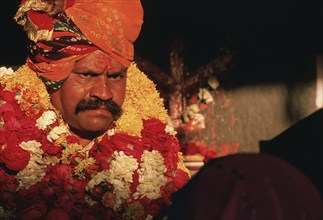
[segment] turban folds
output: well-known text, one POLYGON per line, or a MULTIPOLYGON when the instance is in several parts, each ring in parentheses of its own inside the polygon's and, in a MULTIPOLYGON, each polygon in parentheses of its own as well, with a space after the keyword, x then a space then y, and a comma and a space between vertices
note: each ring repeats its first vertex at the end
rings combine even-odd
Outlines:
POLYGON ((125 66, 128 66, 133 59, 134 55, 134 51, 133 44, 139 35, 143 19, 143 11, 140 0, 23 0, 21 5, 15 17, 16 22, 22 25, 27 32, 30 39, 32 40, 29 46, 29 55, 26 63, 44 79, 55 82, 63 80, 68 77, 76 61, 86 56, 93 51, 99 49, 108 54, 125 66))

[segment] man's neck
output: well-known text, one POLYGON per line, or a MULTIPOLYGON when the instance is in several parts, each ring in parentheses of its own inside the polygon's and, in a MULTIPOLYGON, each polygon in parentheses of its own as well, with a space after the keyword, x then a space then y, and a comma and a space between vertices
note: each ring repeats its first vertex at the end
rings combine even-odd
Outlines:
POLYGON ((80 138, 81 137, 76 136, 82 146, 85 147, 89 144, 92 140, 80 138))
POLYGON ((82 132, 76 130, 70 129, 71 134, 75 136, 79 141, 80 144, 84 147, 88 146, 89 143, 99 136, 101 135, 99 134, 91 134, 89 133, 85 134, 82 132))

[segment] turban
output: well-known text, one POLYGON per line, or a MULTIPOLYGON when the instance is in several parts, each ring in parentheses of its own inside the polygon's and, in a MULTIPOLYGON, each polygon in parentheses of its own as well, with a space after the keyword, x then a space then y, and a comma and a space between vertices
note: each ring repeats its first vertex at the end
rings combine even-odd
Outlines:
POLYGON ((181 189, 172 195, 172 204, 169 213, 168 220, 179 219, 217 219, 221 220, 230 219, 240 220, 257 219, 294 219, 318 219, 323 219, 323 204, 319 193, 311 181, 301 172, 283 160, 267 155, 248 153, 250 154, 237 154, 211 160, 181 189))
POLYGON ((118 61, 126 68, 134 58, 134 50, 133 45, 139 34, 143 20, 143 11, 140 0, 23 0, 16 14, 15 19, 17 23, 23 26, 31 41, 28 50, 27 64, 33 70, 43 79, 49 88, 53 88, 58 87, 68 76, 72 70, 75 62, 88 55, 89 53, 99 49, 118 61))

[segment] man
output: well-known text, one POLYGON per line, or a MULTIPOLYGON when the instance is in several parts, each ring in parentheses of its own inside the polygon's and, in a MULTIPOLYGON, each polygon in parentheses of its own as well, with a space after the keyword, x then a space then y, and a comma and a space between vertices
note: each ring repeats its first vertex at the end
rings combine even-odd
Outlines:
POLYGON ((116 117, 104 110, 88 110, 95 100, 97 104, 91 108, 99 107, 100 101, 113 101, 113 108, 119 108, 123 102, 125 89, 125 72, 133 58, 133 44, 139 33, 143 17, 143 12, 139 1, 103 1, 99 3, 83 3, 72 0, 56 1, 51 5, 48 0, 41 3, 32 0, 24 3, 18 11, 15 18, 17 22, 23 26, 31 40, 30 53, 27 62, 30 67, 39 74, 51 90, 56 89, 57 91, 50 91, 53 105, 57 108, 73 132, 85 146, 90 140, 106 131, 116 117), (56 18, 50 15, 56 13, 56 18), (66 13, 57 13, 64 10, 66 13), (51 40, 44 42, 47 38, 51 40), (42 13, 44 10, 47 14, 42 13), (61 89, 57 90, 61 85, 61 89))
POLYGON ((0 71, 0 219, 87 219, 139 219, 150 218, 158 213, 160 207, 169 204, 171 194, 184 185, 189 177, 179 153, 179 145, 171 128, 167 126, 167 113, 153 83, 133 64, 133 44, 139 34, 142 22, 143 11, 139 0, 118 1, 104 0, 23 0, 15 17, 16 22, 23 26, 30 40, 29 53, 26 64, 15 72, 3 67, 0 71))

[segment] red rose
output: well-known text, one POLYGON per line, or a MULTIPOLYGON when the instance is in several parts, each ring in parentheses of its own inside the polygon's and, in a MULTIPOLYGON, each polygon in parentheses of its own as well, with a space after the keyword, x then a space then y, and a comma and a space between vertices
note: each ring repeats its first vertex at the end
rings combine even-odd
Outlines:
POLYGON ((46 174, 45 179, 48 179, 53 185, 54 188, 55 186, 55 190, 68 190, 72 189, 73 181, 73 180, 71 176, 73 173, 73 169, 67 165, 65 164, 55 164, 57 165, 47 167, 46 172, 47 170, 47 176, 46 174))
MULTIPOLYGON (((3 103, 5 104, 1 104, 0 109, 0 114, 8 113, 9 112, 14 113, 15 111, 15 110, 14 106, 10 103, 3 103)), ((2 99, 0 98, 0 100, 4 100, 2 99)))
POLYGON ((46 220, 58 220, 56 219, 63 220, 68 220, 70 219, 68 214, 62 209, 58 208, 54 208, 50 210, 46 218, 46 220))
POLYGON ((4 163, 7 168, 13 171, 18 171, 24 169, 27 165, 30 159, 30 153, 20 147, 16 146, 7 146, 5 147, 0 152, 0 162, 4 163))
POLYGON ((186 184, 189 179, 189 175, 185 172, 182 170, 178 169, 176 172, 174 179, 175 183, 176 190, 181 188, 186 184))
POLYGON ((52 187, 48 187, 44 189, 42 193, 42 194, 45 199, 50 199, 55 193, 54 188, 52 187))
POLYGON ((1 131, 1 125, 0 128, 0 146, 1 146, 5 143, 7 142, 7 137, 6 136, 7 132, 5 131, 1 131))
POLYGON ((13 115, 8 113, 3 116, 4 120, 5 129, 9 131, 18 131, 16 130, 21 129, 21 124, 18 118, 19 117, 17 117, 13 115))
POLYGON ((51 143, 50 143, 46 140, 45 140, 40 143, 42 144, 41 148, 44 152, 50 155, 56 155, 61 152, 63 148, 61 147, 56 146, 51 143))
POLYGON ((1 167, 0 170, 0 192, 3 191, 15 191, 17 189, 18 185, 18 184, 15 179, 15 175, 8 175, 1 167))
POLYGON ((79 214, 81 215, 79 216, 78 217, 74 219, 89 220, 108 219, 116 219, 116 217, 112 210, 111 209, 107 209, 104 207, 97 204, 93 204, 95 205, 85 207, 81 209, 78 209, 83 212, 79 214))
POLYGON ((98 145, 98 150, 102 152, 107 158, 110 158, 112 156, 114 149, 112 149, 110 139, 111 138, 106 135, 102 138, 102 139, 100 143, 98 145))
POLYGON ((24 210, 20 212, 18 216, 20 216, 17 218, 23 220, 38 219, 43 219, 44 217, 42 212, 37 207, 33 206, 32 207, 28 207, 30 208, 24 210))
POLYGON ((191 155, 199 153, 199 151, 198 147, 195 142, 188 142, 190 143, 186 144, 186 149, 185 154, 187 155, 191 155))
POLYGON ((166 139, 167 141, 168 135, 165 131, 166 126, 167 125, 156 119, 149 119, 144 121, 144 128, 142 131, 142 139, 145 149, 151 151, 152 149, 157 150, 161 153, 167 151, 168 151, 169 146, 165 145, 166 139))
POLYGON ((20 197, 20 198, 17 205, 18 217, 17 219, 29 220, 32 219, 44 219, 47 209, 45 200, 42 198, 39 192, 37 192, 30 194, 26 194, 26 196, 24 197, 20 197))
POLYGON ((115 151, 123 151, 126 155, 130 156, 131 155, 135 158, 139 159, 140 158, 143 151, 142 147, 142 143, 141 143, 139 138, 123 133, 118 133, 110 137, 109 141, 104 144, 101 142, 99 148, 100 146, 100 149, 103 153, 108 151, 106 150, 110 149, 108 153, 115 151))
POLYGON ((0 205, 3 206, 8 209, 12 209, 15 208, 14 198, 13 194, 5 191, 5 192, 0 191, 0 205))
POLYGON ((85 192, 84 190, 87 185, 88 181, 84 179, 80 180, 75 180, 72 187, 73 187, 71 191, 72 191, 73 196, 75 200, 83 200, 85 196, 85 192))
POLYGON ((67 212, 71 212, 74 204, 75 204, 75 199, 72 194, 72 193, 65 191, 64 192, 58 193, 56 191, 57 197, 57 198, 54 204, 55 207, 58 207, 63 209, 67 212))
POLYGON ((137 187, 138 187, 139 183, 139 176, 138 172, 134 172, 133 177, 133 181, 130 186, 129 189, 130 187, 131 192, 135 192, 137 187))
POLYGON ((165 205, 163 199, 161 198, 157 198, 159 199, 156 199, 152 202, 148 203, 146 207, 145 206, 147 214, 149 214, 153 216, 157 215, 159 212, 162 206, 165 205))
POLYGON ((107 170, 109 168, 108 157, 102 153, 100 152, 99 152, 95 155, 93 155, 94 159, 95 157, 96 165, 99 166, 100 170, 107 170))
POLYGON ((148 131, 151 131, 153 133, 163 133, 165 132, 166 124, 155 118, 149 118, 151 119, 144 120, 144 127, 148 129, 148 131))
MULTIPOLYGON (((36 138, 40 136, 40 131, 35 125, 35 120, 32 120, 25 116, 17 116, 16 113, 7 112, 3 115, 4 125, 4 131, 7 133, 6 136, 11 135, 13 132, 15 137, 19 140, 17 143, 30 140, 30 136, 31 137, 35 140, 36 138)), ((9 142, 12 142, 12 138, 8 139, 8 138, 6 139, 11 141, 9 142)))
POLYGON ((68 143, 70 144, 75 143, 76 144, 80 144, 78 138, 77 140, 76 136, 70 135, 71 136, 67 136, 67 138, 66 138, 68 143))
POLYGON ((7 91, 3 89, 5 88, 1 86, 0 89, 0 99, 6 101, 6 103, 15 102, 15 98, 16 94, 13 92, 7 91))
POLYGON ((32 136, 34 140, 35 139, 41 136, 41 132, 36 126, 36 121, 24 116, 18 118, 20 125, 19 130, 17 130, 17 136, 23 141, 28 141, 32 136), (25 138, 25 140, 22 139, 25 138))
POLYGON ((154 118, 146 120, 145 119, 143 123, 144 129, 142 131, 142 136, 146 136, 148 137, 154 135, 165 134, 166 132, 165 133, 166 124, 162 122, 161 121, 154 118))
POLYGON ((2 100, 6 102, 0 106, 0 114, 7 113, 12 113, 16 116, 20 116, 23 115, 23 114, 16 100, 15 101, 16 92, 4 91, 0 89, 0 100, 2 100))

